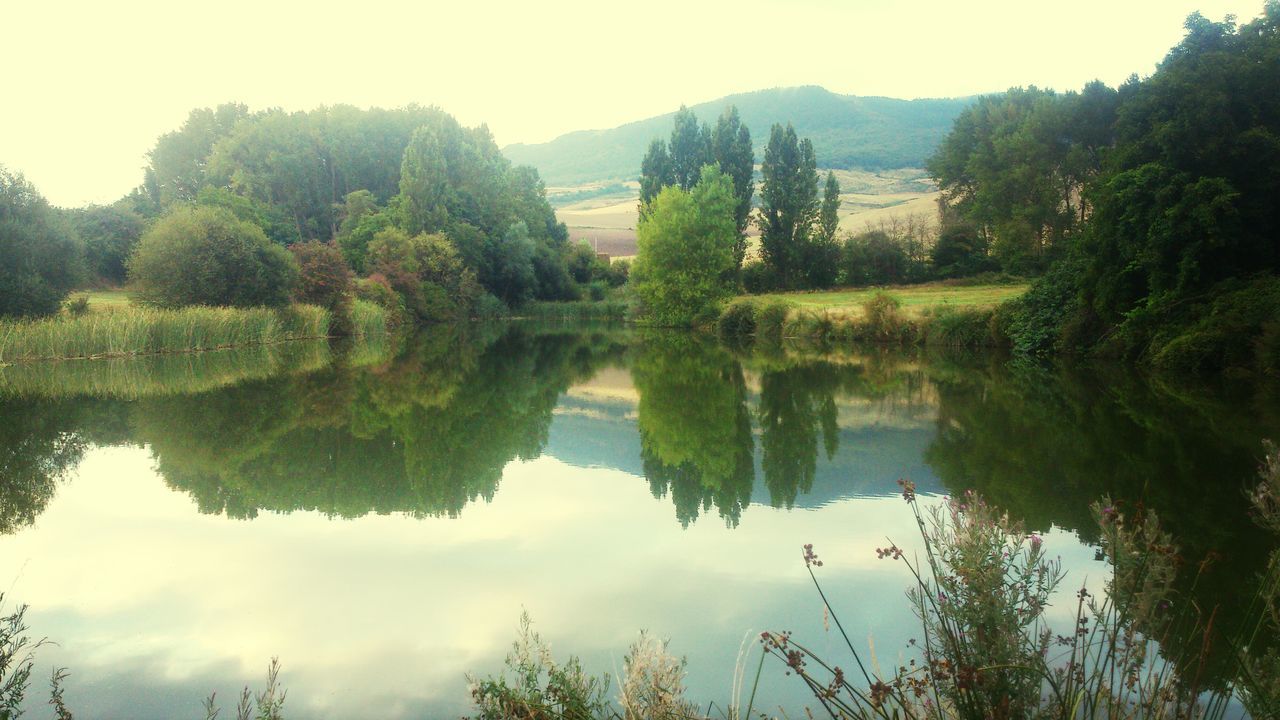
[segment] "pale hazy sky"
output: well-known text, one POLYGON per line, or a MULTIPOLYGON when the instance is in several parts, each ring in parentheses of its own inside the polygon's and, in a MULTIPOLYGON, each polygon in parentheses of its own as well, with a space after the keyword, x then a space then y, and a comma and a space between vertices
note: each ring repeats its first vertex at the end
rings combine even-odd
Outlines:
POLYGON ((1115 85, 1132 73, 1146 75, 1181 36, 1184 17, 1196 9, 1216 21, 1231 12, 1244 22, 1260 14, 1263 0, 968 0, 644 0, 623 3, 606 0, 355 2, 274 2, 270 0, 69 2, 56 0, 2 0, 0 11, 6 71, 0 94, 0 164, 23 173, 56 205, 112 202, 140 182, 146 153, 159 135, 180 126, 190 109, 229 101, 298 111, 337 102, 361 106, 438 105, 469 125, 487 122, 500 144, 544 141, 571 130, 614 126, 732 93, 769 87, 816 84, 840 93, 908 98, 968 95, 1030 84, 1067 90, 1096 78, 1115 85))

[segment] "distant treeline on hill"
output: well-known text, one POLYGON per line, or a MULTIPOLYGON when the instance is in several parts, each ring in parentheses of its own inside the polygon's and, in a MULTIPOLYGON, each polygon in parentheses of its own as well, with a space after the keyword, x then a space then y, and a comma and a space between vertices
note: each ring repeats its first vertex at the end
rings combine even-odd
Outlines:
MULTIPOLYGON (((773 124, 791 122, 799 135, 810 138, 823 167, 880 169, 922 166, 972 98, 908 100, 840 95, 815 86, 763 90, 730 96, 690 107, 701 122, 714 122, 727 105, 735 105, 753 137, 765 138, 773 124)), ((545 144, 505 146, 503 153, 515 163, 534 166, 550 185, 571 185, 594 181, 635 177, 649 142, 670 132, 673 112, 610 129, 572 132, 545 144)))

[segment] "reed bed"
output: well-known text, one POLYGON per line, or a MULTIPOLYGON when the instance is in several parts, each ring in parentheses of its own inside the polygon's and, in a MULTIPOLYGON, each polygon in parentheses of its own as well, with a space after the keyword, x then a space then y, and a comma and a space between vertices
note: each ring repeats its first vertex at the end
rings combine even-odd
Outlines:
POLYGON ((330 312, 316 306, 295 305, 285 309, 196 307, 175 309, 132 308, 28 321, 0 323, 0 364, 36 360, 99 358, 198 351, 267 344, 291 340, 328 337, 330 312))
POLYGON ((388 314, 386 309, 376 303, 361 299, 357 299, 352 302, 350 311, 352 331, 355 336, 366 337, 386 334, 388 330, 388 314))
POLYGON ((628 303, 620 301, 557 301, 553 302, 540 301, 527 304, 514 314, 521 318, 547 320, 596 320, 623 321, 628 317, 630 310, 628 303))

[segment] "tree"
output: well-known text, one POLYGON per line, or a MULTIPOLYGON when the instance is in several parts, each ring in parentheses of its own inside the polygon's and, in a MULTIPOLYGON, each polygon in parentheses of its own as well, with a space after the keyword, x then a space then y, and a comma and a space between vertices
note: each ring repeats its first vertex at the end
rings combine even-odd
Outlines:
POLYGON ((0 316, 40 316, 57 312, 64 298, 81 278, 81 250, 72 229, 64 225, 37 190, 20 173, 11 173, 0 165, 0 316))
POLYGON ((732 179, 713 166, 705 166, 700 180, 689 192, 672 185, 662 190, 651 205, 649 214, 639 223, 637 256, 631 271, 632 282, 650 321, 658 325, 686 326, 707 318, 732 293, 733 251, 737 236, 734 214, 736 203, 732 179))
POLYGON ((75 229, 84 246, 85 259, 88 272, 106 282, 117 285, 123 284, 127 276, 126 264, 144 229, 143 218, 122 203, 109 206, 90 206, 73 211, 71 217, 75 229))
POLYGON ((660 139, 653 139, 642 161, 640 183, 640 211, 643 216, 647 207, 664 187, 673 184, 674 178, 671 162, 665 142, 660 139))
POLYGON ((298 280, 298 266, 292 255, 284 248, 271 242, 257 225, 238 219, 228 210, 205 207, 179 207, 156 222, 142 237, 128 265, 132 293, 143 303, 163 307, 198 305, 246 307, 287 305, 298 280))
POLYGON ((148 154, 149 164, 143 190, 158 206, 166 207, 176 202, 191 202, 207 183, 206 173, 209 157, 214 146, 219 140, 229 135, 239 122, 251 116, 245 104, 222 104, 215 109, 203 108, 192 110, 183 126, 179 130, 162 135, 148 154))
POLYGON ((823 198, 819 213, 818 227, 820 231, 818 237, 824 241, 830 243, 835 241, 839 223, 840 193, 840 187, 833 171, 829 171, 827 175, 823 198))
POLYGON ((406 307, 421 322, 456 321, 468 317, 471 307, 481 291, 474 272, 464 264, 455 246, 445 235, 422 233, 412 236, 395 226, 378 233, 369 244, 366 262, 373 273, 383 275, 403 298, 406 307))
POLYGON ((742 124, 736 106, 729 106, 724 110, 711 134, 711 148, 713 157, 723 171, 733 179, 737 201, 735 220, 740 239, 735 246, 735 259, 737 266, 741 266, 746 251, 746 231, 749 224, 754 192, 754 156, 750 132, 746 125, 742 124))
POLYGON ((977 273, 989 268, 986 242, 973 225, 965 222, 954 222, 943 226, 931 254, 931 263, 934 274, 942 278, 962 277, 977 273))
POLYGON ((537 279, 534 268, 535 243, 530 237, 527 227, 522 221, 512 224, 504 235, 491 241, 487 247, 484 268, 479 278, 484 287, 501 299, 510 307, 516 307, 533 298, 537 290, 537 279))
POLYGON ((819 208, 816 163, 812 143, 807 139, 799 140, 793 127, 789 122, 786 127, 776 124, 772 127, 762 166, 761 212, 758 221, 761 231, 762 256, 785 288, 801 287, 805 282, 805 262, 819 208))

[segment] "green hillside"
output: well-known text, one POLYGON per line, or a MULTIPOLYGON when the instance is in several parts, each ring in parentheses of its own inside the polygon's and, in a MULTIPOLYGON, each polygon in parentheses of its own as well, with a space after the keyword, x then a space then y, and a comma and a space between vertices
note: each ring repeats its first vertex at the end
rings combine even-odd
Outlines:
MULTIPOLYGON (((971 102, 973 98, 907 100, 841 95, 813 86, 764 90, 730 96, 691 107, 700 119, 712 123, 726 105, 736 105, 756 144, 757 161, 772 123, 792 121, 801 136, 812 138, 820 167, 880 169, 921 166, 950 129, 956 116, 971 102)), ((644 151, 652 139, 669 136, 674 112, 609 129, 572 132, 545 144, 511 144, 502 150, 514 163, 534 166, 549 185, 569 185, 637 176, 644 151)))

